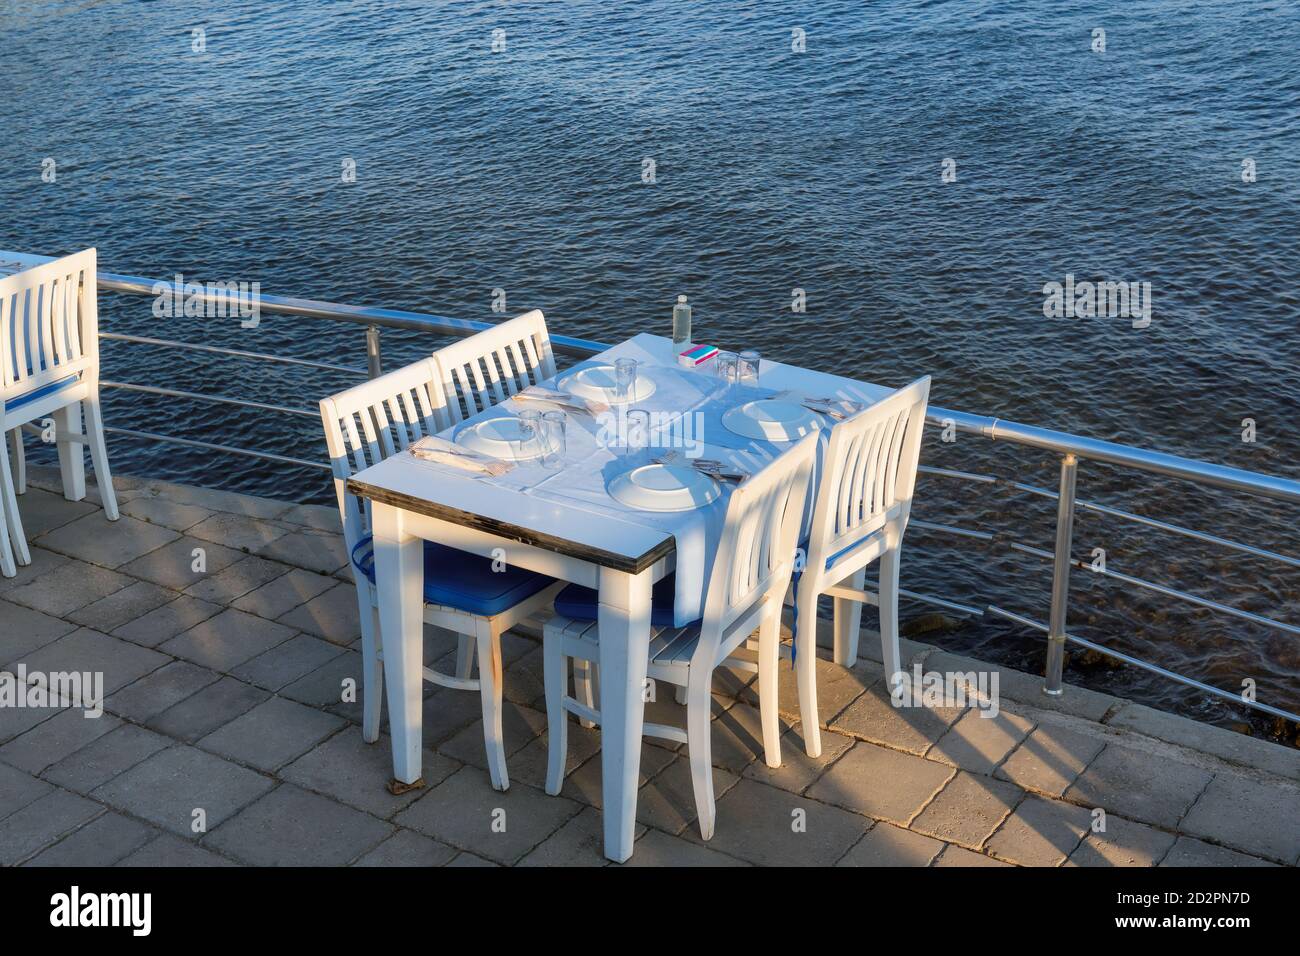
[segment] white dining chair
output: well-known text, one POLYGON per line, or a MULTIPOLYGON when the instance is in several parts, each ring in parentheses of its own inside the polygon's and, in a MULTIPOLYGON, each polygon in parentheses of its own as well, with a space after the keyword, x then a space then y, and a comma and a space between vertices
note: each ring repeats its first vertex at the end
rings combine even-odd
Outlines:
POLYGON ((879 606, 882 655, 886 677, 890 682, 899 671, 898 600, 900 550, 911 507, 931 380, 927 375, 833 426, 822 462, 806 550, 806 564, 794 583, 795 612, 793 648, 805 748, 809 756, 819 756, 821 747, 816 681, 817 602, 823 593, 834 597, 834 661, 848 668, 856 662, 862 606, 868 602, 879 606), (879 593, 864 591, 866 567, 879 559, 879 593))
MULTIPOLYGON (((363 680, 363 738, 372 743, 378 739, 382 695, 382 652, 370 520, 360 498, 348 491, 348 477, 404 449, 423 436, 448 428, 449 415, 436 362, 430 357, 322 400, 320 406, 338 501, 358 598, 362 636, 363 680)), ((501 634, 550 605, 561 584, 551 578, 513 566, 493 567, 493 560, 428 541, 424 550, 424 622, 460 634, 455 676, 424 668, 425 679, 442 687, 479 691, 489 772, 494 788, 508 789, 502 722, 503 704, 501 634), (475 650, 478 662, 478 680, 471 678, 475 650)))
MULTIPOLYGON (((72 501, 85 498, 84 446, 89 446, 105 516, 114 522, 119 516, 109 466, 100 406, 96 250, 91 248, 0 279, 0 433, 15 444, 15 471, 24 472, 19 428, 28 423, 52 417, 65 497, 72 501)), ((7 577, 15 573, 14 564, 30 564, 30 555, 18 510, 15 475, 10 469, 8 448, 0 448, 0 496, 7 537, 0 549, 0 568, 7 577)))
POLYGON ((555 359, 541 310, 532 310, 484 331, 456 342, 434 353, 447 403, 451 422, 457 424, 507 399, 521 390, 556 374, 555 359))
MULTIPOLYGON (((777 685, 781 611, 793 570, 804 506, 815 462, 818 436, 806 436, 732 491, 721 536, 709 575, 703 618, 685 627, 652 626, 647 677, 686 689, 687 729, 646 722, 643 734, 686 743, 701 835, 706 840, 713 836, 715 816, 711 754, 711 693, 713 672, 758 629, 759 696, 765 760, 770 767, 780 767, 777 685)), ((596 621, 557 615, 544 626, 544 666, 549 738, 547 793, 560 793, 567 759, 567 713, 600 724, 600 711, 567 693, 569 659, 599 663, 599 633, 596 621)))

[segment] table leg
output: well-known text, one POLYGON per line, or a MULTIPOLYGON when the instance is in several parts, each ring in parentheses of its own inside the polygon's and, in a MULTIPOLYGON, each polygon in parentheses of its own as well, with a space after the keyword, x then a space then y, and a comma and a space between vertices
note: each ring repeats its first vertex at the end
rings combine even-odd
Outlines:
POLYGON ((402 510, 389 505, 372 501, 376 580, 394 768, 395 786, 422 785, 423 596, 423 541, 404 531, 402 510))
POLYGON ((604 849, 606 857, 619 863, 629 859, 633 849, 643 724, 649 637, 652 581, 648 571, 637 575, 601 568, 599 585, 600 697, 604 831, 604 849))

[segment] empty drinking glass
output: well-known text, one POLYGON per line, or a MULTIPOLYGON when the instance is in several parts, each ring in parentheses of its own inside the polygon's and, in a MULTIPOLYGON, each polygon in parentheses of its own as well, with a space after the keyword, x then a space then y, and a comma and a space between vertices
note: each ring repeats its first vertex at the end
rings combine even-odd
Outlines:
POLYGON ((567 414, 557 410, 544 413, 543 418, 544 451, 543 465, 549 469, 557 470, 563 467, 567 449, 567 414))
POLYGON ((521 425, 519 435, 514 448, 516 460, 526 460, 536 456, 538 439, 542 434, 542 413, 536 409, 526 409, 519 412, 517 416, 521 425))
POLYGON ((615 385, 616 399, 621 402, 631 401, 635 398, 638 366, 638 361, 633 358, 620 358, 615 361, 615 385))
POLYGON ((740 352, 737 358, 737 364, 736 381, 741 384, 757 387, 759 383, 760 353, 756 350, 750 349, 740 352))
POLYGON ((642 449, 648 447, 650 436, 650 414, 648 410, 642 409, 629 409, 626 416, 627 422, 626 446, 630 449, 642 449))
POLYGON ((735 352, 720 351, 715 358, 715 375, 728 385, 734 384, 736 380, 738 357, 735 352))

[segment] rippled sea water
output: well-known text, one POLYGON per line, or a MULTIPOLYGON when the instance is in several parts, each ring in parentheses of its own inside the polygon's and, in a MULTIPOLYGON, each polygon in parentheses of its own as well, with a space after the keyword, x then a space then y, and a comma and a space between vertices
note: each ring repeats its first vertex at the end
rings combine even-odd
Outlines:
MULTIPOLYGON (((493 289, 505 289, 509 314, 541 307, 554 331, 611 342, 643 330, 666 331, 675 294, 691 296, 698 339, 895 386, 930 373, 935 404, 1295 478, 1300 472, 1299 293, 1300 12, 1294 2, 740 3, 128 3, 104 3, 0 3, 0 248, 56 255, 94 244, 105 272, 261 282, 262 291, 493 321, 493 289), (1066 277, 1151 282, 1153 321, 1044 318, 1042 285, 1066 277), (805 289, 807 313, 791 312, 793 289, 805 289), (794 27, 806 32, 806 53, 790 49, 794 27), (1257 442, 1242 442, 1244 418, 1256 421, 1257 442), (55 159, 57 182, 41 181, 45 158, 55 159), (1257 181, 1242 182, 1242 160, 1254 159, 1257 181), (505 30, 505 51, 492 53, 492 30, 505 30), (343 160, 355 160, 356 182, 342 182, 343 160), (1105 53, 1091 50, 1095 28, 1106 31, 1105 53), (956 160, 956 182, 941 180, 946 158, 956 160), (656 183, 642 182, 644 160, 654 160, 656 183)), ((1075 573, 1071 632, 1229 689, 1255 679, 1261 700, 1300 710, 1300 639, 1092 574, 1075 573)), ((1075 535, 1077 557, 1105 548, 1108 568, 1300 624, 1300 571, 1084 511, 1075 535)), ((1083 462, 1080 497, 1296 555, 1296 510, 1083 462)), ((1041 559, 913 528, 907 537, 904 586, 1045 619, 1051 572, 1041 559)), ((104 344, 104 377, 308 408, 352 378, 115 342, 104 344)), ((156 319, 146 298, 102 296, 103 328, 365 366, 361 329, 266 315, 255 331, 227 319, 156 319)), ((109 424, 322 459, 318 421, 108 391, 109 424)), ((330 489, 314 471, 116 437, 110 448, 118 470, 279 497, 328 502, 330 489)), ((1054 504, 1030 494, 923 476, 913 515, 1052 547, 1054 504)), ((1296 730, 1130 668, 1113 668, 1074 653, 1066 680, 1294 743, 1296 730)), ((904 610, 922 640, 1033 670, 1042 667, 1043 637, 993 618, 954 627, 914 604, 904 610)), ((964 435, 947 444, 929 434, 922 462, 1055 487, 1056 458, 964 435)), ((390 367, 425 353, 438 342, 390 332, 383 351, 390 367)))

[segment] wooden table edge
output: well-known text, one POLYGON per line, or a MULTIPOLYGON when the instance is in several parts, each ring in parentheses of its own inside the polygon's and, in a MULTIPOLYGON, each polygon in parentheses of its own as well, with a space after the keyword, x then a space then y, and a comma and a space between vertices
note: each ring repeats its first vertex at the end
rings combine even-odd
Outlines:
POLYGON ((347 485, 350 491, 361 497, 428 517, 455 522, 469 528, 557 553, 630 574, 640 574, 675 550, 674 536, 665 532, 665 538, 648 551, 634 558, 600 549, 580 546, 569 540, 430 501, 353 479, 347 479, 347 485))

